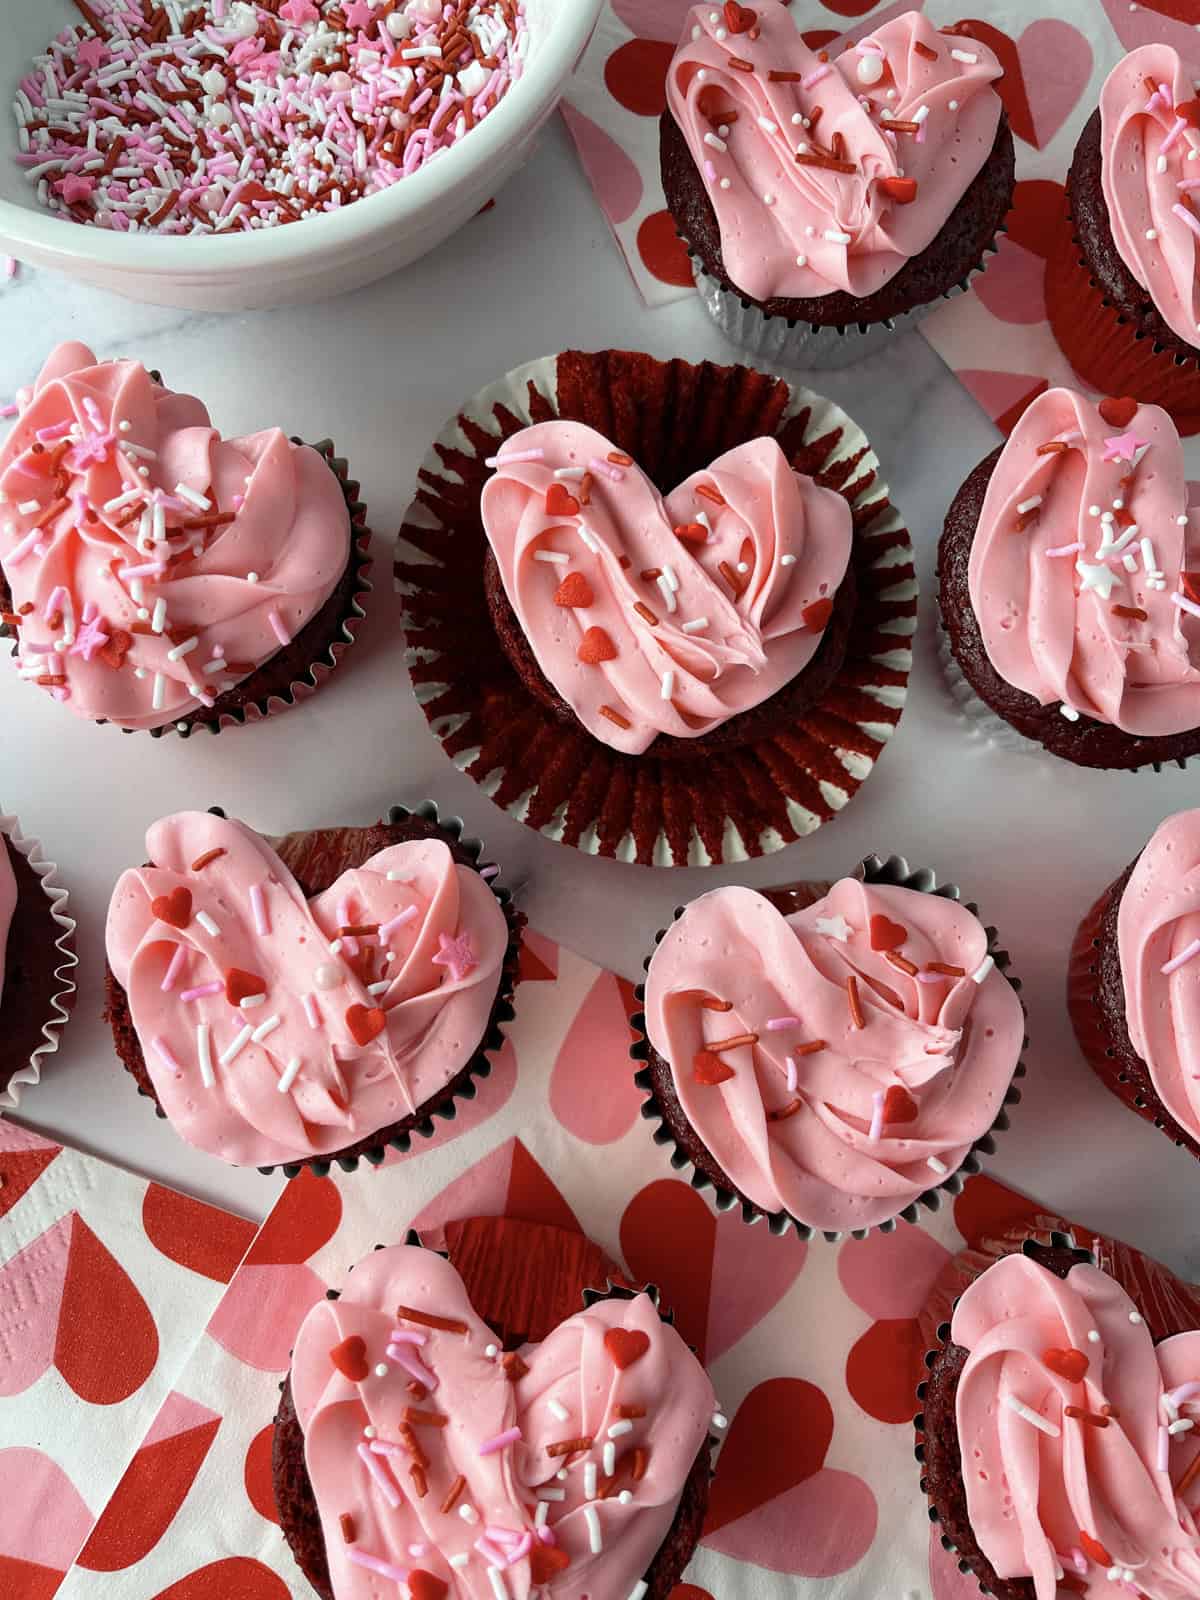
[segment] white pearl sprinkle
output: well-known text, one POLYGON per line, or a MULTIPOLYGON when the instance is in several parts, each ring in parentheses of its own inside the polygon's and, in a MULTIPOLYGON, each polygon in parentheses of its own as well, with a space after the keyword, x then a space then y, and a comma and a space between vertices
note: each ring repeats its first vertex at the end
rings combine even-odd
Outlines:
POLYGON ((380 1378, 388 1376, 389 1370, 388 1365, 381 1363, 374 1368, 375 1375, 380 1378))
POLYGON ((1136 1311, 1130 1311, 1128 1320, 1131 1324, 1138 1325, 1142 1324, 1144 1320, 1141 1314, 1136 1311))
POLYGON ((770 207, 775 204, 775 197, 772 193, 767 193, 762 196, 764 205, 770 207))
POLYGON ((807 265, 807 256, 802 254, 796 257, 796 265, 802 268, 807 265))
POLYGON ((721 178, 719 186, 722 190, 729 190, 731 187, 731 180, 727 178, 721 178))
POLYGON ((884 57, 874 53, 865 53, 859 57, 857 65, 857 77, 860 82, 867 85, 874 85, 882 79, 885 69, 884 57))
POLYGON ((1145 238, 1149 241, 1153 241, 1158 238, 1157 229, 1151 228, 1145 231, 1145 238))
POLYGON ((364 1436, 369 1439, 373 1439, 377 1437, 377 1431, 376 1426, 368 1424, 364 1429, 364 1436))
POLYGON ((1101 1333, 1096 1329, 1089 1329, 1087 1336, 1088 1342, 1096 1344, 1101 1343, 1101 1333))
POLYGON ((959 108, 959 102, 952 98, 948 103, 948 108, 952 111, 957 111, 959 108))

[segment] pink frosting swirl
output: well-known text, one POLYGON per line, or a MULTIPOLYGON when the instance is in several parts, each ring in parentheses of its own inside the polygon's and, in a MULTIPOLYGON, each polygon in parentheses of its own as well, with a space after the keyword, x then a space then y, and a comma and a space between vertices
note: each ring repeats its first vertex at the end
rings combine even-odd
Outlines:
POLYGON ((1023 1045, 1023 1014, 1016 993, 989 957, 987 934, 975 916, 956 901, 914 890, 842 879, 816 904, 786 917, 752 889, 718 888, 693 902, 668 931, 652 957, 646 981, 646 1028, 651 1045, 670 1066, 676 1093, 692 1126, 737 1189, 765 1212, 785 1211, 814 1228, 845 1231, 887 1221, 957 1168, 1000 1111, 1023 1045), (732 1074, 713 1083, 713 1056, 732 1074), (747 1042, 717 1049, 727 1039, 747 1042))
POLYGON ((1014 428, 989 481, 969 558, 969 594, 989 659, 1001 677, 1045 706, 1054 702, 1135 735, 1160 736, 1200 727, 1200 596, 1187 569, 1200 565, 1200 508, 1187 509, 1188 493, 1180 438, 1165 410, 1143 404, 1120 426, 1104 420, 1095 404, 1071 389, 1051 389, 1033 401, 1014 428))
POLYGON ((1166 1427, 1178 1416, 1194 1419, 1200 1376, 1200 1333, 1187 1331, 1154 1347, 1148 1328, 1124 1290, 1101 1270, 1081 1263, 1063 1280, 1023 1254, 998 1261, 966 1289, 953 1314, 951 1337, 969 1352, 957 1389, 957 1424, 970 1522, 980 1547, 1000 1578, 1032 1578, 1038 1600, 1056 1600, 1060 1570, 1085 1578, 1088 1600, 1128 1600, 1132 1592, 1154 1600, 1195 1600, 1200 1594, 1200 1542, 1192 1513, 1172 1489, 1197 1452, 1194 1433, 1170 1435, 1166 1427), (1067 1414, 1068 1405, 1100 1418, 1105 1405, 1113 1409, 1106 1426, 1067 1414))
POLYGON ((1101 181, 1113 238, 1121 257, 1136 281, 1147 291, 1161 316, 1186 345, 1200 346, 1200 209, 1197 205, 1200 171, 1189 156, 1200 149, 1200 102, 1196 101, 1195 72, 1185 68, 1174 48, 1156 42, 1131 51, 1113 68, 1101 92, 1101 181))
POLYGON ((309 901, 269 843, 242 823, 186 811, 154 823, 145 839, 152 866, 126 870, 112 895, 106 934, 109 964, 126 992, 146 1064, 161 1105, 184 1140, 231 1163, 261 1165, 314 1158, 343 1148, 415 1111, 467 1064, 485 1033, 508 944, 506 920, 492 892, 476 872, 455 863, 447 846, 436 840, 400 843, 384 849, 309 901), (359 937, 341 934, 346 926, 378 929, 359 937))
POLYGON ((648 1297, 603 1301, 560 1324, 542 1343, 521 1350, 527 1372, 514 1383, 488 1350, 496 1338, 474 1311, 458 1273, 446 1259, 415 1247, 391 1247, 358 1263, 338 1300, 318 1302, 299 1329, 290 1378, 337 1600, 371 1600, 380 1593, 379 1578, 421 1569, 463 1600, 496 1600, 489 1570, 498 1566, 513 1600, 538 1592, 570 1600, 632 1595, 671 1526, 684 1483, 703 1443, 716 1401, 708 1378, 677 1333, 661 1321, 648 1297), (410 1455, 398 1441, 398 1420, 412 1404, 405 1386, 415 1371, 431 1391, 418 1409, 449 1419, 445 1425, 413 1425, 425 1459, 426 1494, 414 1488, 410 1455), (335 1367, 330 1354, 348 1339, 362 1339, 366 1371, 357 1381, 335 1367), (590 1499, 589 1480, 603 1482, 611 1467, 628 1493, 590 1499), (639 1345, 642 1352, 620 1369, 605 1344, 612 1331, 622 1330, 622 1360, 639 1345), (396 1306, 457 1324, 461 1331, 435 1328, 397 1315, 396 1306), (571 1455, 550 1454, 549 1446, 578 1439, 592 1442, 571 1455), (614 1416, 618 1404, 644 1412, 627 1427, 614 1416), (355 1543, 348 1544, 340 1525, 343 1514, 352 1517, 355 1543), (458 1478, 466 1479, 449 1510, 442 1509, 458 1478), (635 1480, 630 1465, 642 1451, 644 1473, 635 1480), (534 1578, 546 1559, 562 1569, 534 1578))
POLYGON ((1118 909, 1118 943, 1128 1031, 1135 1050, 1147 1064, 1155 1090, 1173 1118, 1189 1133, 1200 1138, 1200 809, 1172 815, 1157 828, 1133 868, 1118 909))
POLYGON ((644 473, 597 432, 579 423, 558 421, 528 427, 507 441, 481 499, 483 519, 505 590, 544 674, 592 735, 618 750, 640 754, 661 733, 684 739, 699 736, 766 700, 801 672, 815 654, 849 561, 852 517, 844 497, 793 471, 775 439, 763 437, 730 450, 662 498, 644 473))
POLYGON ((17 899, 16 883, 9 855, 9 847, 2 833, 0 835, 0 999, 3 994, 6 952, 9 933, 17 899))
POLYGON ((0 564, 19 614, 19 670, 82 716, 136 729, 160 727, 213 701, 292 639, 330 597, 350 558, 350 518, 336 478, 316 450, 292 444, 278 428, 239 439, 221 440, 199 400, 162 388, 137 361, 97 362, 85 346, 65 343, 50 356, 0 455, 0 564))
POLYGON ((797 23, 779 0, 758 0, 756 31, 730 32, 723 11, 705 2, 691 8, 667 80, 667 101, 706 185, 718 221, 724 265, 731 281, 752 299, 813 298, 840 290, 861 298, 875 292, 935 238, 984 164, 994 142, 1002 107, 991 85, 1002 73, 994 53, 976 39, 950 39, 917 11, 893 17, 828 63, 803 43, 797 23), (750 72, 730 65, 733 59, 750 64, 750 72), (889 133, 889 119, 902 127, 889 133))

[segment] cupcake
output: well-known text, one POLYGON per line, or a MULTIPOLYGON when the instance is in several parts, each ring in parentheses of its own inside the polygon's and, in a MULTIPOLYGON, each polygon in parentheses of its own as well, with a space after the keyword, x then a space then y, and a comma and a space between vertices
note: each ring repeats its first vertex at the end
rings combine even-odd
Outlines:
POLYGON ((979 1170, 974 1151, 991 1151, 990 1130, 1007 1126, 1004 1104, 1014 1099, 1024 1035, 1023 1008, 992 936, 951 885, 935 891, 932 873, 911 873, 903 860, 868 858, 855 877, 768 896, 740 886, 716 889, 681 910, 648 961, 635 1057, 646 1062, 636 1081, 649 1092, 643 1114, 662 1123, 654 1138, 675 1147, 674 1165, 691 1165, 696 1187, 714 1187, 720 1210, 740 1202, 747 1223, 766 1216, 774 1233, 792 1225, 806 1237, 820 1231, 832 1239, 916 1218, 918 1202, 936 1207, 939 1186, 957 1193, 961 1173, 979 1170))
POLYGON ((1128 395, 1166 408, 1184 433, 1200 431, 1200 212, 1196 194, 1200 181, 1200 101, 1195 97, 1200 58, 1187 64, 1164 42, 1134 49, 1117 64, 1103 86, 1099 106, 1082 130, 1068 175, 1065 212, 1046 263, 1046 305, 1055 338, 1079 376, 1102 393, 1128 395))
POLYGON ((703 1368, 658 1311, 656 1293, 618 1289, 589 1295, 580 1272, 600 1255, 583 1237, 548 1227, 496 1218, 462 1224, 475 1248, 442 1255, 413 1244, 379 1249, 357 1264, 342 1293, 316 1304, 300 1328, 275 1430, 273 1458, 276 1499, 286 1540, 321 1600, 365 1600, 379 1592, 379 1580, 405 1585, 413 1600, 527 1595, 666 1600, 696 1547, 707 1502, 714 1394, 703 1368), (587 1308, 549 1313, 547 1281, 560 1291, 555 1297, 587 1308))
POLYGON ((64 343, 48 358, 0 454, 0 616, 22 676, 82 717, 159 734, 172 727, 183 733, 262 716, 312 692, 352 640, 365 588, 367 531, 355 484, 328 442, 315 448, 289 440, 277 428, 231 441, 220 438, 199 400, 172 392, 135 360, 98 363, 89 349, 64 343))
POLYGON ((737 860, 781 847, 834 815, 865 779, 904 702, 915 604, 911 546, 860 430, 828 401, 752 370, 660 362, 633 352, 569 353, 519 369, 470 401, 434 444, 401 534, 424 558, 396 566, 405 591, 409 661, 417 697, 451 757, 520 821, 587 851, 645 863, 694 865, 737 860))
POLYGON ((1101 1081, 1125 1103, 1200 1158, 1200 1042, 1197 1037, 1200 1020, 1200 809, 1171 816, 1158 827, 1138 857, 1100 897, 1080 926, 1072 949, 1068 994, 1070 1015, 1080 1047, 1101 1081))
POLYGON ((315 829, 272 841, 220 813, 184 812, 156 822, 147 833, 148 865, 124 872, 114 891, 107 920, 107 1011, 119 1058, 184 1140, 232 1164, 326 1173, 332 1161, 351 1171, 362 1157, 378 1165, 389 1146, 406 1151, 413 1133, 433 1134, 432 1116, 453 1117, 456 1098, 472 1098, 511 1013, 521 919, 494 883, 495 868, 479 870, 479 841, 461 840, 461 822, 439 823, 435 807, 393 808, 386 821, 370 827, 315 829))
POLYGON ((1148 1600, 1188 1600, 1200 1593, 1200 1537, 1193 1512, 1200 1473, 1200 1446, 1191 1426, 1200 1389, 1200 1335, 1194 1322, 1162 1327, 1086 1254, 1058 1235, 1046 1246, 1033 1241, 990 1266, 963 1293, 929 1365, 917 1426, 924 1487, 945 1542, 996 1600, 1054 1600, 1065 1592, 1106 1600, 1141 1594, 1148 1600))
POLYGON ((1005 739, 1014 732, 1081 766, 1129 769, 1183 760, 1200 751, 1200 571, 1200 507, 1190 509, 1182 448, 1175 428, 1164 410, 1126 398, 1092 401, 1069 389, 1043 392, 1024 412, 1005 445, 992 453, 968 477, 951 505, 939 547, 938 575, 946 664, 954 691, 970 713, 1005 739))
POLYGON ((21 1087, 37 1084, 45 1057, 57 1051, 59 1034, 75 999, 74 921, 68 913, 67 893, 58 883, 54 864, 45 860, 39 841, 23 836, 16 818, 0 810, 0 1034, 4 1042, 0 1055, 0 1110, 18 1106, 21 1087))
POLYGON ((963 28, 942 33, 917 10, 894 16, 836 55, 808 48, 783 0, 761 0, 753 9, 730 1, 720 10, 705 2, 691 7, 667 77, 667 103, 660 125, 661 171, 666 200, 693 263, 701 299, 721 330, 735 343, 782 364, 819 368, 842 366, 870 352, 964 284, 991 249, 1012 200, 1015 146, 995 84, 1002 71, 992 51, 963 28))

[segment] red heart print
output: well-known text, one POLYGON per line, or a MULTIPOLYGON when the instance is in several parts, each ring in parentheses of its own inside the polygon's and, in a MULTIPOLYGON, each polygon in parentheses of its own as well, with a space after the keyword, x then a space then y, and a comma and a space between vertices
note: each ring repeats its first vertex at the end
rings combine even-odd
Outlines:
POLYGON ((801 613, 802 620, 807 627, 820 632, 826 627, 833 612, 833 601, 828 598, 822 598, 804 607, 801 613))
POLYGON ((647 1353, 650 1344, 649 1337, 643 1330, 614 1327, 608 1329, 604 1336, 605 1348, 615 1367, 622 1371, 633 1365, 647 1353))
POLYGON ((1175 110, 1177 115, 1183 117, 1189 126, 1193 128, 1200 128, 1200 99, 1194 99, 1177 104, 1175 110))
POLYGON ((570 1558, 562 1548, 535 1542, 529 1553, 530 1577, 534 1587, 547 1584, 570 1565, 570 1558))
POLYGON ((741 34, 749 31, 758 20, 756 12, 737 3, 737 0, 725 0, 724 11, 726 25, 730 33, 741 34))
POLYGON ((353 1334, 331 1349, 329 1353, 332 1364, 348 1381, 358 1383, 365 1380, 369 1371, 365 1342, 361 1336, 353 1334))
POLYGON ((919 1115, 919 1105, 903 1085, 892 1085, 886 1091, 883 1110, 884 1123, 904 1123, 916 1120, 919 1115))
POLYGON ((594 604, 594 593, 590 584, 582 573, 572 572, 567 575, 555 593, 554 600, 556 605, 568 608, 588 608, 594 604))
POLYGON ((906 205, 916 201, 918 189, 917 179, 905 177, 883 177, 877 180, 877 187, 883 195, 901 205, 906 205))
POLYGON ((707 531, 702 524, 694 522, 675 526, 673 530, 675 534, 682 542, 703 544, 707 543, 708 535, 707 531))
POLYGON ((423 1569, 415 1569, 410 1571, 408 1579, 408 1589, 410 1600, 443 1600, 449 1591, 447 1583, 439 1577, 423 1569))
POLYGON ((1131 397, 1106 397, 1099 402, 1098 411, 1103 421, 1109 425, 1118 428, 1125 428, 1131 423, 1137 411, 1139 402, 1131 397))
POLYGON ((609 634, 601 627, 593 627, 586 630, 581 639, 577 652, 578 660, 586 664, 596 664, 616 658, 618 651, 609 634))
POLYGON ((225 986, 226 998, 231 1006, 239 1006, 244 999, 265 995, 267 986, 264 980, 259 976, 237 968, 229 968, 225 974, 225 986))
POLYGON ((1088 1372, 1090 1365, 1089 1357, 1081 1350, 1072 1347, 1067 1349, 1049 1348, 1042 1353, 1042 1362, 1050 1371, 1072 1383, 1080 1383, 1088 1372))
POLYGON ((178 929, 185 929, 191 921, 192 911, 192 895, 189 889, 178 885, 167 894, 156 898, 151 903, 151 912, 156 919, 178 929))
POLYGON ((578 515, 580 508, 579 503, 561 483, 555 482, 550 485, 547 491, 545 501, 545 510, 547 515, 557 517, 578 515))
POLYGON ((128 651, 132 644, 132 635, 124 630, 112 627, 109 631, 108 639, 98 652, 99 659, 106 665, 118 670, 123 664, 128 651))
POLYGON ((734 1070, 715 1053, 707 1050, 701 1050, 695 1054, 693 1065, 695 1080, 702 1085, 713 1086, 729 1080, 735 1075, 734 1070))
POLYGON ((1093 1561, 1106 1568, 1111 1567, 1113 1563, 1112 1558, 1105 1546, 1097 1539, 1081 1530, 1079 1537, 1079 1543, 1085 1554, 1093 1561))
POLYGON ((354 1004, 347 1009, 346 1016, 347 1027, 358 1046, 365 1046, 382 1032, 386 1024, 386 1013, 380 1008, 369 1008, 361 1004, 354 1004))
POLYGON ((902 947, 907 938, 907 929, 902 925, 892 921, 883 914, 873 914, 870 919, 869 930, 870 946, 873 951, 894 951, 902 947))

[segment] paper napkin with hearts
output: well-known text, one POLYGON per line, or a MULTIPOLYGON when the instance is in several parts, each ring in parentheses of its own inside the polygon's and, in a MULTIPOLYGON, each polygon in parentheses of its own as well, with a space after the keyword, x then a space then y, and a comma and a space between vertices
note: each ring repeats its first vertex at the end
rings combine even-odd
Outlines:
MULTIPOLYGON (((705 1362, 728 1418, 702 1543, 674 1600, 855 1600, 883 1594, 915 1600, 969 1600, 969 1592, 929 1526, 913 1453, 914 1384, 930 1332, 917 1319, 959 1249, 1014 1225, 1062 1226, 1033 1203, 983 1176, 969 1180, 961 1196, 922 1225, 833 1246, 746 1226, 735 1211, 720 1215, 675 1172, 643 1122, 628 1059, 631 986, 532 932, 526 936, 516 1013, 503 1054, 474 1102, 406 1157, 321 1180, 305 1174, 288 1185, 236 1276, 92 1539, 112 1552, 105 1569, 79 1567, 68 1576, 60 1600, 201 1600, 236 1592, 241 1600, 285 1600, 310 1594, 277 1525, 271 1474, 272 1423, 296 1334, 309 1309, 376 1245, 402 1241, 409 1225, 428 1230, 470 1216, 505 1215, 584 1231, 638 1282, 657 1282, 682 1334, 705 1362)), ((1200 1314, 1200 1299, 1132 1251, 1124 1254, 1148 1295, 1169 1292, 1200 1314)))
MULTIPOLYGON (((48 1600, 75 1559, 97 1572, 120 1564, 120 1540, 97 1539, 95 1524, 255 1233, 254 1224, 30 1132, 7 1119, 0 1122, 0 1507, 0 1593, 14 1600, 48 1600)), ((160 1415, 154 1428, 161 1437, 170 1423, 160 1415)))

